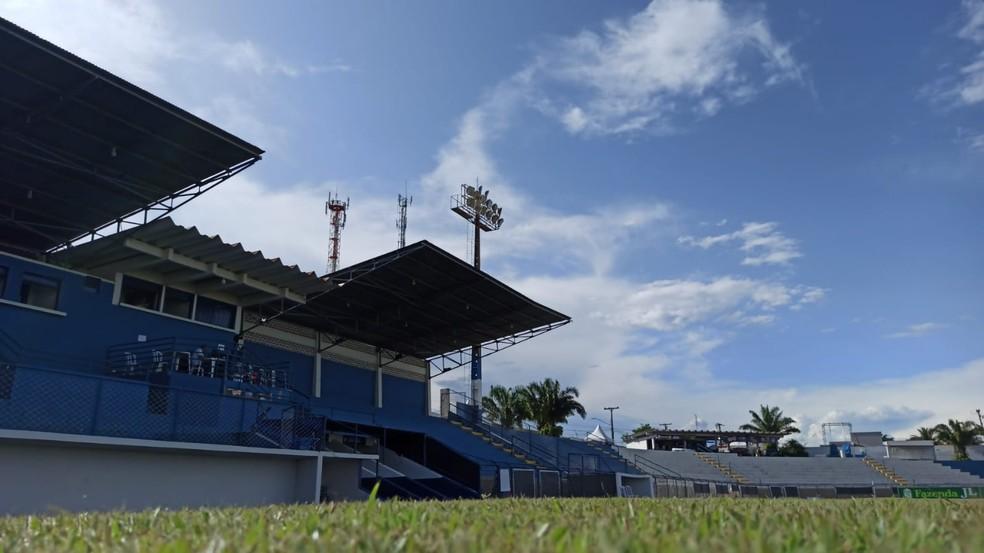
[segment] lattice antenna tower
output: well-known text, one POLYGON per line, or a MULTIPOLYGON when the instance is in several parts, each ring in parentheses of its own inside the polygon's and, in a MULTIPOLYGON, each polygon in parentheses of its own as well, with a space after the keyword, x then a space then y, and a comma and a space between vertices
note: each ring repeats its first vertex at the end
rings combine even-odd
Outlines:
POLYGON ((399 215, 396 221, 396 225, 399 233, 398 238, 398 247, 402 248, 406 246, 407 212, 409 206, 412 205, 413 197, 406 195, 406 189, 404 194, 398 194, 398 201, 399 215))
POLYGON ((330 224, 331 228, 330 239, 330 248, 327 265, 327 270, 328 274, 334 273, 338 270, 339 266, 341 239, 341 230, 345 227, 347 216, 347 211, 350 205, 349 199, 342 201, 337 193, 333 194, 329 193, 329 199, 325 204, 325 214, 330 216, 330 224))

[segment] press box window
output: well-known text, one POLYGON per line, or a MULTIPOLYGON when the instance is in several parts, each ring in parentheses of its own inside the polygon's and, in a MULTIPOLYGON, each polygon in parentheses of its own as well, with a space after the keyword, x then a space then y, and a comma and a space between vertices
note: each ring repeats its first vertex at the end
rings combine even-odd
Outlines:
POLYGON ((162 286, 154 283, 128 276, 123 277, 120 299, 121 303, 133 306, 157 311, 160 307, 160 303, 162 286))
POLYGON ((197 301, 195 320, 205 323, 232 329, 235 328, 236 306, 200 296, 197 301))
POLYGON ((60 286, 60 282, 56 280, 35 275, 29 274, 24 274, 22 278, 20 301, 25 304, 53 310, 57 309, 60 286))
POLYGON ((190 319, 192 315, 192 311, 194 303, 194 294, 175 289, 168 287, 164 297, 163 312, 172 315, 190 319))

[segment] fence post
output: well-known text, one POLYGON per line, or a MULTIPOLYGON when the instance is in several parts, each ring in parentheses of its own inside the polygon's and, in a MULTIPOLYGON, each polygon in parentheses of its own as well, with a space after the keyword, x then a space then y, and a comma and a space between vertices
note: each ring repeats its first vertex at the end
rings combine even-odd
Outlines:
POLYGON ((98 428, 98 423, 101 400, 101 396, 103 384, 103 380, 97 380, 97 386, 96 390, 91 423, 90 434, 95 435, 98 428))
POLYGON ((241 395, 239 398, 241 406, 241 410, 239 424, 236 432, 240 434, 245 433, 244 425, 245 419, 245 400, 241 395))
POLYGON ((181 392, 173 389, 168 390, 173 396, 174 399, 173 404, 173 412, 171 418, 171 424, 170 437, 172 441, 176 441, 176 437, 180 406, 181 402, 181 392))

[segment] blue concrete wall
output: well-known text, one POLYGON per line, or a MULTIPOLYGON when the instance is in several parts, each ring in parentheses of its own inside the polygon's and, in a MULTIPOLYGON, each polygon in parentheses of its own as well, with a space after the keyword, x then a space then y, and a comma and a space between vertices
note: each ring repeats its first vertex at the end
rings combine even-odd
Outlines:
MULTIPOLYGON (((60 290, 57 310, 65 312, 66 317, 0 303, 0 329, 16 341, 23 349, 37 354, 41 366, 81 372, 104 373, 107 346, 136 342, 141 334, 149 340, 172 338, 188 343, 200 343, 210 347, 221 343, 230 348, 235 333, 194 323, 112 304, 113 283, 100 280, 97 292, 85 289, 83 275, 0 253, 0 266, 8 268, 7 282, 1 298, 18 302, 23 274, 30 273, 60 281, 60 290)), ((374 372, 323 359, 322 368, 322 397, 311 401, 313 407, 338 408, 370 413, 374 412, 374 372)), ((289 384, 302 393, 313 398, 313 357, 249 342, 247 348, 257 361, 268 363, 289 362, 289 384)), ((384 413, 419 415, 425 413, 426 383, 384 375, 384 413)))
POLYGON ((0 303, 0 328, 26 349, 54 353, 62 356, 90 360, 92 364, 80 363, 72 367, 64 366, 60 368, 102 373, 107 346, 136 342, 140 334, 149 340, 174 337, 197 341, 207 344, 231 344, 234 333, 112 304, 113 284, 101 280, 98 291, 87 290, 83 285, 84 277, 78 274, 0 254, 0 265, 8 268, 8 281, 2 298, 18 302, 23 273, 30 273, 60 281, 60 291, 57 309, 66 313, 64 317, 0 303))

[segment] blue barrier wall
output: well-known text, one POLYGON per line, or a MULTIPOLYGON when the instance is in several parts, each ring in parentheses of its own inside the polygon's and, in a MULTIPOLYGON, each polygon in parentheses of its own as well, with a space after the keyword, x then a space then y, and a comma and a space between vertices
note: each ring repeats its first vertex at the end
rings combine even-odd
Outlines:
POLYGON ((23 274, 34 274, 58 281, 60 286, 57 310, 66 313, 62 316, 0 303, 0 328, 27 350, 54 352, 64 356, 91 360, 91 365, 80 363, 70 367, 58 367, 93 372, 102 372, 107 347, 116 344, 136 342, 141 334, 149 340, 172 337, 188 338, 208 345, 229 344, 234 336, 232 332, 112 304, 114 283, 96 279, 97 289, 86 288, 83 275, 0 253, 0 265, 8 269, 7 282, 2 299, 18 302, 23 274))
MULTIPOLYGON (((0 298, 18 303, 23 274, 32 274, 56 280, 60 285, 57 309, 65 315, 53 314, 0 302, 0 329, 25 350, 35 355, 34 364, 57 369, 104 374, 106 350, 109 346, 137 342, 140 335, 152 340, 173 337, 188 343, 200 343, 209 350, 220 343, 230 347, 234 336, 233 332, 112 303, 114 284, 103 280, 88 278, 78 273, 0 253, 0 266, 7 269, 7 281, 0 298)), ((374 411, 374 371, 327 360, 322 361, 321 398, 313 398, 313 357, 249 342, 247 348, 259 362, 270 363, 288 362, 290 386, 312 398, 312 406, 346 409, 369 413, 374 411)), ((425 383, 384 375, 384 411, 388 413, 419 415, 425 413, 425 383)))
POLYGON ((967 461, 937 461, 943 465, 970 474, 984 478, 984 461, 965 460, 967 461))

